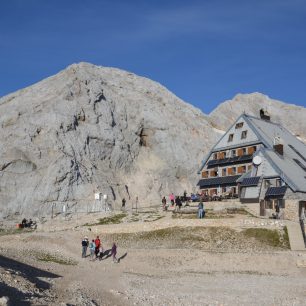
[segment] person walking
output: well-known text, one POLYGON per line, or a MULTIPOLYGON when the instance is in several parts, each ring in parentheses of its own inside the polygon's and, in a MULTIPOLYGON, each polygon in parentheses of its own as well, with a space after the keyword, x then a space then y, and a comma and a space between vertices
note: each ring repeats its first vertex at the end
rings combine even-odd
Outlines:
POLYGON ((124 197, 122 200, 122 209, 125 209, 126 201, 124 197))
POLYGON ((198 205, 198 218, 202 219, 205 215, 204 206, 202 200, 198 205))
POLYGON ((95 241, 93 238, 89 245, 90 255, 90 259, 93 260, 94 260, 95 251, 96 245, 95 246, 95 241))
POLYGON ((114 263, 118 263, 118 260, 116 256, 117 252, 117 247, 115 241, 112 246, 111 253, 113 260, 114 263))
POLYGON ((171 206, 174 206, 174 203, 175 197, 173 193, 172 192, 169 196, 170 202, 171 202, 171 206))
POLYGON ((98 257, 100 245, 101 245, 101 241, 98 235, 95 240, 95 252, 96 258, 98 257))
POLYGON ((82 258, 85 258, 86 256, 88 244, 88 237, 84 237, 84 239, 82 241, 82 258))
POLYGON ((162 206, 164 211, 168 210, 167 209, 166 200, 165 195, 162 199, 162 206))

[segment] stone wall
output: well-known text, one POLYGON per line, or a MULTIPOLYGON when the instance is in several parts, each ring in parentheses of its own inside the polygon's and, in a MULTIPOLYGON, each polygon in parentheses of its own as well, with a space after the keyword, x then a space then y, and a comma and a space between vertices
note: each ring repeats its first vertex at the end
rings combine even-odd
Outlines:
POLYGON ((297 200, 287 200, 289 199, 285 200, 285 208, 281 210, 284 212, 284 219, 295 221, 299 221, 298 211, 299 207, 299 201, 297 200))

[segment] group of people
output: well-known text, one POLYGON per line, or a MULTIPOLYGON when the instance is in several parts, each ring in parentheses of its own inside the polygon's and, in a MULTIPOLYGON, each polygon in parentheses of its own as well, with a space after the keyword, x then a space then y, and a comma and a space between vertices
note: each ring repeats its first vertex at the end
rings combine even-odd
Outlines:
POLYGON ((29 219, 29 221, 25 218, 24 217, 21 223, 21 228, 36 228, 36 222, 33 222, 32 219, 29 219))
MULTIPOLYGON (((175 204, 176 210, 180 210, 181 206, 182 208, 183 203, 185 203, 185 206, 189 206, 188 202, 189 200, 188 196, 187 198, 187 193, 188 192, 184 191, 183 196, 175 196, 172 192, 169 196, 169 199, 170 205, 172 208, 175 204)), ((162 202, 163 210, 167 210, 168 207, 166 198, 165 195, 162 199, 162 202)))
MULTIPOLYGON (((175 205, 177 211, 179 211, 181 208, 184 202, 186 203, 185 206, 187 206, 187 192, 185 190, 183 196, 175 196, 172 192, 169 196, 169 200, 171 204, 169 204, 173 207, 175 205)), ((168 208, 166 197, 164 196, 162 199, 162 205, 164 211, 165 209, 165 212, 168 208)))
MULTIPOLYGON (((82 244, 82 258, 86 258, 87 256, 87 250, 89 247, 90 255, 90 260, 94 261, 95 260, 102 260, 105 255, 107 259, 109 253, 109 249, 108 251, 104 251, 101 240, 100 239, 97 235, 96 239, 92 239, 90 243, 89 240, 87 236, 85 236, 82 241, 81 246, 82 244)), ((110 251, 110 255, 109 256, 112 256, 114 264, 119 262, 116 256, 117 254, 117 246, 115 242, 114 242, 110 251)))
MULTIPOLYGON (((174 196, 173 192, 169 195, 170 205, 173 207, 175 203, 176 208, 176 211, 180 211, 184 199, 187 199, 187 194, 185 190, 184 195, 185 196, 174 196)), ((200 201, 198 205, 198 214, 197 212, 198 218, 200 218, 201 219, 205 217, 205 212, 204 205, 202 201, 200 201)), ((168 209, 167 200, 165 196, 163 196, 162 201, 162 206, 164 211, 167 211, 168 209)))

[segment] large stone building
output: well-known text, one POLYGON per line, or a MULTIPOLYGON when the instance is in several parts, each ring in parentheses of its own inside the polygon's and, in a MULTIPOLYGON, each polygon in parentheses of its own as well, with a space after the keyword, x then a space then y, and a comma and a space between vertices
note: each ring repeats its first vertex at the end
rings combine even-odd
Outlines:
POLYGON ((306 203, 306 145, 281 125, 271 122, 269 116, 261 110, 260 119, 243 113, 221 138, 203 161, 199 172, 201 176, 198 185, 202 192, 209 196, 215 196, 229 195, 239 197, 241 202, 247 203, 261 215, 271 215, 277 204, 280 208, 280 215, 287 219, 296 220, 305 215, 306 203))

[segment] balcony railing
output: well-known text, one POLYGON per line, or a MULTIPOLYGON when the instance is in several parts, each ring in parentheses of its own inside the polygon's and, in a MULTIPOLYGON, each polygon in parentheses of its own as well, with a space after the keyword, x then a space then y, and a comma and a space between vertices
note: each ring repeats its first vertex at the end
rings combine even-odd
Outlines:
POLYGON ((208 161, 207 166, 207 168, 210 168, 222 165, 226 165, 240 163, 249 161, 253 161, 252 160, 253 155, 241 155, 243 156, 238 156, 222 159, 216 159, 208 161))

